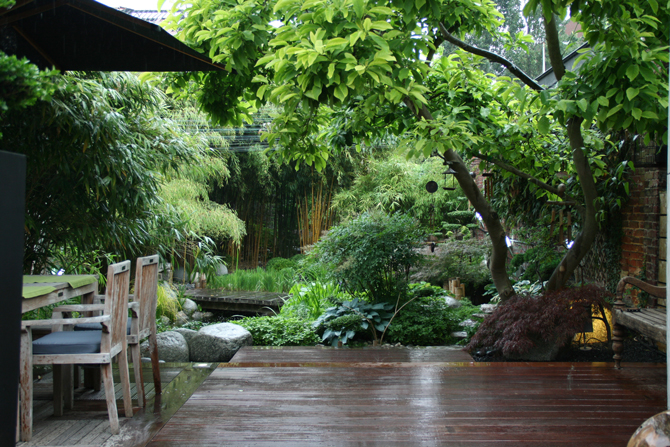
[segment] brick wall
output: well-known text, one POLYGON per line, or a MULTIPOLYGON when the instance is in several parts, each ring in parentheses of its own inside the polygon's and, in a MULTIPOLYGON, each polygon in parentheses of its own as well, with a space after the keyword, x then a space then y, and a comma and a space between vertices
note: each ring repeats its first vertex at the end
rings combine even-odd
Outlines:
POLYGON ((644 268, 647 282, 654 284, 665 281, 665 250, 661 251, 661 246, 666 247, 661 241, 661 236, 665 238, 665 205, 661 206, 661 201, 665 199, 666 179, 666 169, 657 167, 637 167, 635 173, 630 180, 630 189, 631 197, 622 210, 623 230, 621 270, 621 276, 640 276, 644 268))

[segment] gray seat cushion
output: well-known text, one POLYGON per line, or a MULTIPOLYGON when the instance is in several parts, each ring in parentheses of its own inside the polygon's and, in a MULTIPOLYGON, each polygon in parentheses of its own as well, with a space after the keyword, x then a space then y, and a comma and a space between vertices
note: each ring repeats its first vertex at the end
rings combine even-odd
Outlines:
MULTIPOLYGON (((74 326, 74 331, 101 331, 103 326, 99 323, 81 323, 83 324, 78 324, 74 326)), ((130 335, 131 327, 131 320, 133 319, 129 316, 127 323, 127 335, 130 335)))
POLYGON ((61 331, 51 333, 33 342, 33 355, 40 355, 90 353, 100 353, 100 348, 102 331, 61 331))

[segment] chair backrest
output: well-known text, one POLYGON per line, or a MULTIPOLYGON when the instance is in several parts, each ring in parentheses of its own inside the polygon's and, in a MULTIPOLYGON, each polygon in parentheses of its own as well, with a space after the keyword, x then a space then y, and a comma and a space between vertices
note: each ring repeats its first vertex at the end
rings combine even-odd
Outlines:
POLYGON ((157 291, 158 283, 158 254, 153 256, 141 257, 137 259, 136 267, 135 288, 134 300, 140 303, 139 336, 143 338, 148 336, 152 328, 155 328, 156 324, 157 291))
POLYGON ((105 313, 111 316, 110 330, 111 336, 111 346, 104 346, 106 340, 110 340, 110 337, 103 337, 102 340, 101 352, 111 352, 112 356, 121 351, 126 342, 128 311, 129 279, 130 278, 130 261, 119 262, 108 267, 105 301, 105 313))

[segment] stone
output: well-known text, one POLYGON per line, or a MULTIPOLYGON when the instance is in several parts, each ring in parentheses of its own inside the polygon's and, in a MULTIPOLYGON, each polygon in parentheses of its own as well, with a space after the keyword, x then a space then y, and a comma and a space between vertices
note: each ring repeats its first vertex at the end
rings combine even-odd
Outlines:
POLYGON ((171 324, 171 320, 166 316, 161 314, 160 321, 164 326, 168 326, 171 324))
POLYGON ((185 324, 189 321, 189 318, 184 311, 179 311, 176 315, 175 321, 175 325, 180 326, 181 326, 185 324))
POLYGON ((185 338, 186 341, 190 346, 190 342, 193 337, 197 334, 197 331, 191 329, 183 328, 175 328, 177 329, 173 329, 173 331, 179 333, 185 338))
POLYGON ((191 340, 189 345, 190 349, 190 360, 193 362, 228 362, 242 346, 251 346, 253 343, 253 338, 250 332, 238 325, 231 323, 220 323, 201 328, 198 332, 191 340))
POLYGON ((226 275, 228 274, 228 270, 226 265, 222 263, 223 264, 219 264, 216 271, 216 276, 221 276, 226 275))
MULTIPOLYGON (((158 355, 160 360, 167 362, 185 363, 189 361, 189 346, 183 335, 174 331, 168 331, 157 334, 158 355)), ((150 357, 148 339, 141 344, 141 357, 150 357)))
POLYGON ((183 303, 182 306, 182 310, 189 318, 194 312, 198 311, 198 306, 193 300, 186 298, 183 303))
POLYGON ((556 338, 547 342, 543 338, 531 339, 535 346, 525 353, 518 355, 510 355, 506 357, 512 360, 518 360, 540 362, 553 361, 556 357, 561 347, 565 344, 565 340, 561 341, 556 338))
POLYGON ((629 447, 667 447, 670 443, 670 411, 665 411, 655 415, 648 419, 638 428, 630 439, 627 445, 629 447))
POLYGON ((459 326, 464 327, 475 327, 477 324, 477 322, 476 322, 471 319, 467 319, 465 320, 460 322, 459 325, 459 326))
POLYGON ((462 304, 460 301, 450 297, 445 297, 445 302, 448 307, 453 308, 458 308, 462 306, 462 304))
POLYGON ((457 338, 464 339, 468 337, 467 332, 463 331, 455 331, 457 332, 452 332, 451 335, 452 337, 457 338))
POLYGON ((214 314, 211 312, 205 312, 195 311, 191 316, 191 320, 196 321, 201 321, 213 318, 214 314))
POLYGON ((482 304, 480 307, 481 311, 484 313, 489 314, 493 313, 497 305, 495 304, 482 304))

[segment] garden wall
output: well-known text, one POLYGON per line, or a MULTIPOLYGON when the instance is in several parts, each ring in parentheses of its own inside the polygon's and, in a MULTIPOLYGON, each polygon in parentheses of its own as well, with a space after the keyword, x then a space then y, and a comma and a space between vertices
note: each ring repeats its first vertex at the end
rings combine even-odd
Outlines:
MULTIPOLYGON (((634 161, 636 169, 630 180, 630 198, 621 211, 623 230, 621 264, 621 276, 636 276, 652 284, 665 285, 666 281, 666 231, 667 219, 666 196, 666 176, 667 169, 663 160, 665 154, 658 154, 655 146, 638 148, 634 161)), ((664 299, 661 304, 666 304, 664 299)))

